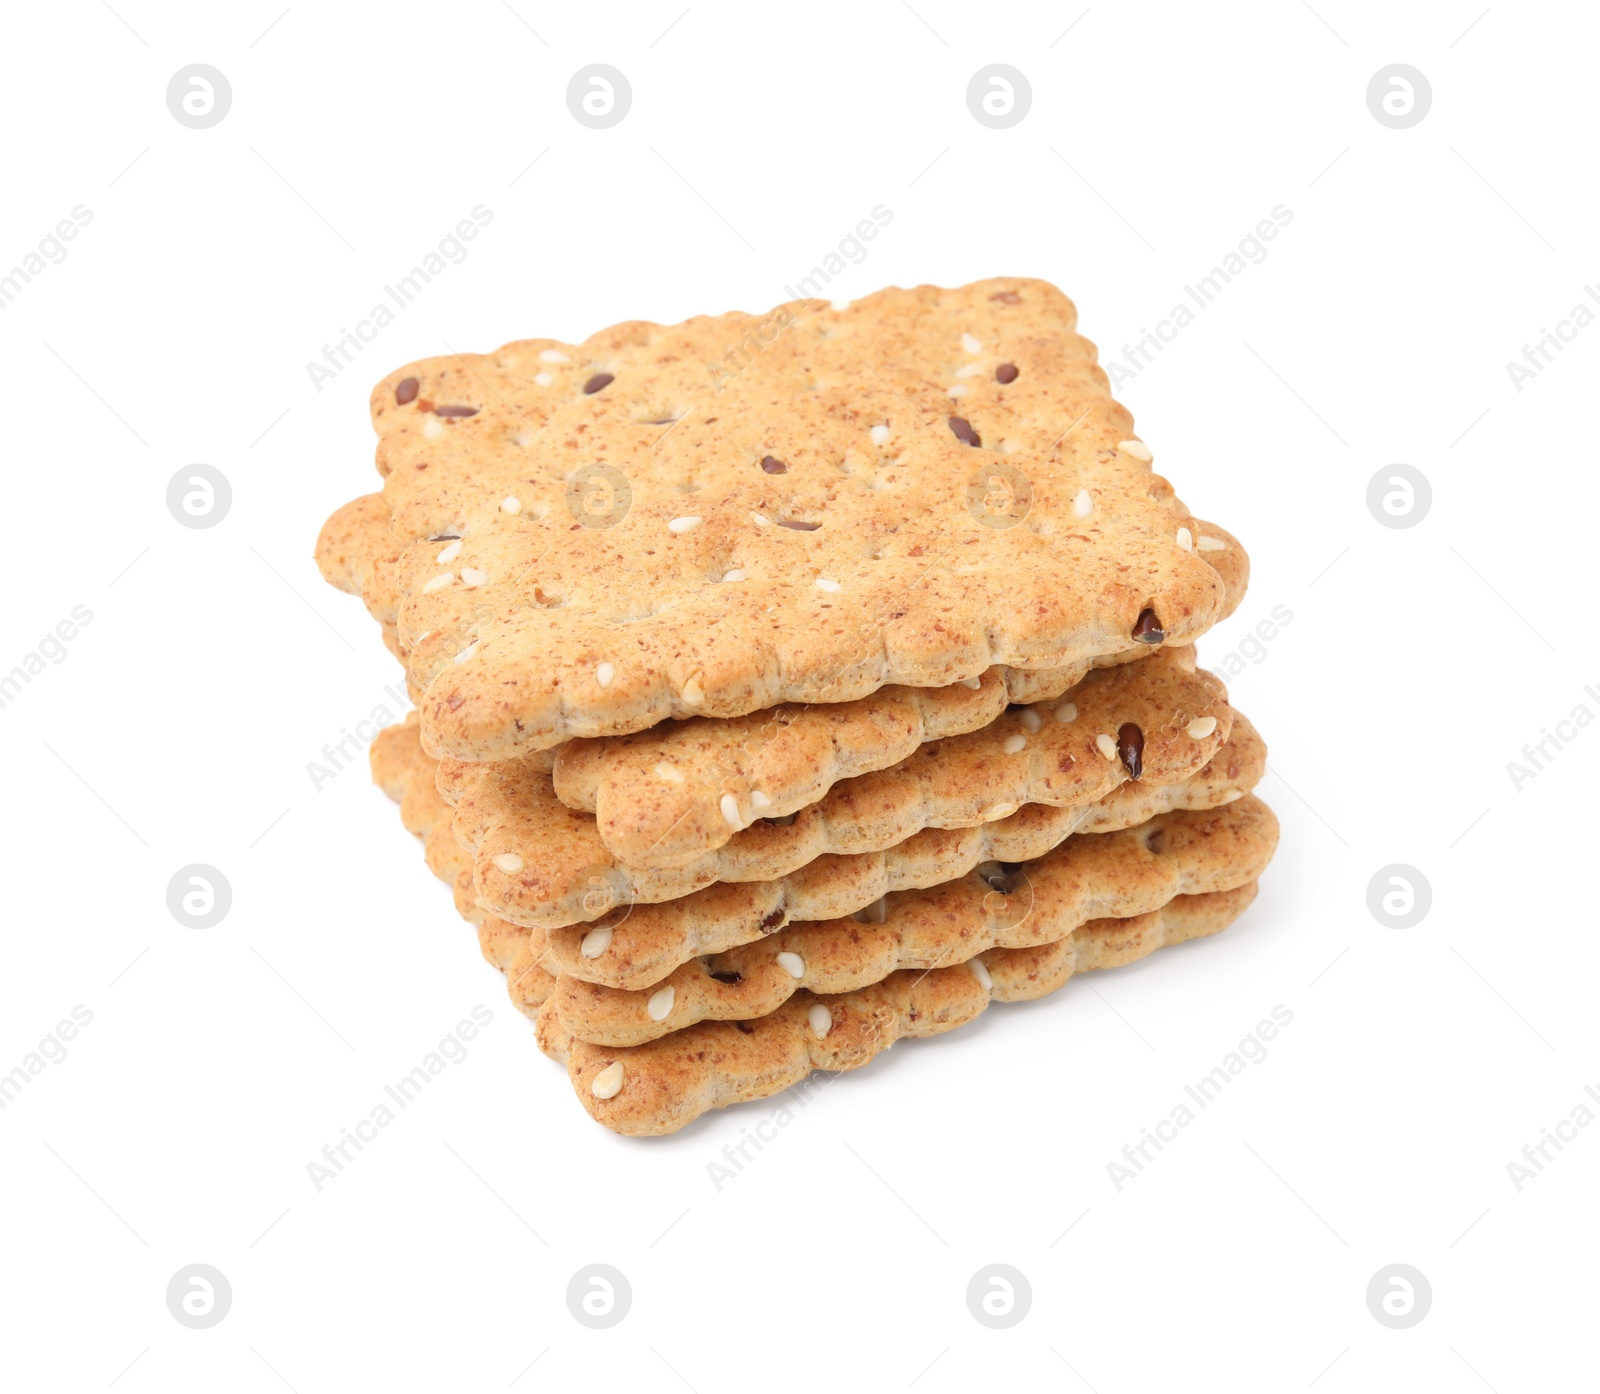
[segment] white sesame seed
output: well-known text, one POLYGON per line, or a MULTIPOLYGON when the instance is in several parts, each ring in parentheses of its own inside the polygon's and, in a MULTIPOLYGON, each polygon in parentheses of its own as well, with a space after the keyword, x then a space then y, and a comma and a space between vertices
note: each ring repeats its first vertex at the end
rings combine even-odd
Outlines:
POLYGON ((837 593, 841 591, 841 584, 835 580, 825 577, 818 577, 815 582, 816 587, 826 592, 833 593, 837 593))
POLYGON ((461 572, 461 580, 464 586, 471 588, 476 588, 487 583, 488 579, 487 573, 481 569, 469 568, 464 568, 461 572))
POLYGON ((724 574, 722 578, 722 583, 736 583, 745 580, 747 574, 744 570, 734 569, 724 574))
POLYGON ((870 428, 869 436, 873 444, 881 446, 886 443, 889 438, 890 432, 889 426, 885 424, 875 424, 870 428))
POLYGON ((447 564, 454 561, 461 553, 463 545, 462 540, 458 538, 441 550, 435 560, 440 564, 447 564))
POLYGON ((612 943, 613 928, 609 926, 601 926, 589 931, 582 940, 580 946, 580 954, 587 959, 594 959, 605 953, 612 943))
POLYGON ((972 690, 979 690, 982 684, 981 677, 974 677, 967 679, 961 680, 963 686, 972 690))
POLYGON ((624 1077, 624 1065, 622 1061, 616 1061, 598 1073, 591 1082, 591 1092, 594 1097, 604 1100, 608 1100, 616 1096, 621 1090, 624 1077))
POLYGON ((1198 547, 1201 552, 1226 550, 1227 543, 1221 539, 1203 535, 1198 538, 1198 547))
POLYGON ((1042 724, 1042 720, 1038 712, 1031 707, 1027 707, 1018 713, 1018 719, 1027 731, 1031 733, 1038 732, 1042 724))
POLYGON ((1108 760, 1115 760, 1117 756, 1117 749, 1115 741, 1110 735, 1102 733, 1095 737, 1096 745, 1102 755, 1108 760))
POLYGON ((508 496, 502 500, 500 507, 503 512, 512 515, 518 514, 522 507, 521 500, 514 496, 508 496))
POLYGON ((1220 802, 1223 804, 1231 803, 1243 797, 1245 791, 1241 789, 1234 789, 1226 792, 1220 802))
POLYGON ((830 302, 830 308, 836 312, 842 312, 848 309, 851 302, 847 297, 842 299, 835 299, 830 302))
POLYGON ((525 866, 524 860, 520 855, 513 853, 503 853, 495 855, 492 859, 493 866, 506 873, 515 873, 521 871, 525 866))
POLYGON ((961 346, 966 353, 975 355, 981 352, 983 347, 982 342, 969 332, 961 335, 961 346))
POLYGON ((675 987, 669 985, 652 994, 647 1003, 647 1012, 651 1020, 658 1022, 665 1020, 672 1010, 675 999, 675 987))
POLYGON ((1204 739, 1213 734, 1217 727, 1218 723, 1215 717, 1200 717, 1191 721, 1186 728, 1187 734, 1192 738, 1198 740, 1204 739))
POLYGON ((776 955, 777 961, 790 975, 797 980, 803 977, 806 970, 805 962, 799 954, 785 951, 776 955))
POLYGON ((991 806, 985 810, 982 816, 985 821, 995 821, 1008 817, 1017 810, 1018 804, 1007 802, 1002 802, 991 806))
POLYGON ((981 958, 976 957, 968 961, 968 965, 981 987, 987 992, 993 990, 993 980, 987 966, 981 958))
POLYGON ((453 661, 457 665, 462 664, 474 657, 479 647, 479 641, 474 640, 456 655, 453 661))
POLYGON ((1009 755, 1020 753, 1026 748, 1027 742, 1026 737, 1021 734, 1012 734, 1003 743, 1003 752, 1009 755))
POLYGON ((732 793, 724 793, 719 801, 719 808, 725 820, 732 829, 736 831, 741 830, 744 826, 736 798, 732 793))
POLYGON ((968 394, 968 387, 963 383, 955 383, 947 389, 947 395, 953 398, 959 398, 968 394))
POLYGON ((808 1010, 808 1023, 813 1033, 820 1038, 828 1036, 833 1024, 833 1019, 831 1011, 825 1004, 819 1002, 813 1004, 808 1010))
POLYGON ((763 515, 757 512, 751 512, 750 517, 752 522, 759 527, 766 527, 770 526, 770 520, 763 515))
POLYGON ((1082 518, 1089 517, 1093 509, 1093 501, 1087 489, 1081 489, 1074 498, 1073 509, 1075 516, 1082 518))
POLYGON ((963 364, 955 371, 954 376, 958 379, 966 379, 977 375, 983 371, 983 365, 977 363, 963 364))
POLYGON ((1185 527, 1177 530, 1176 539, 1179 547, 1187 551, 1193 551, 1193 538, 1190 530, 1185 527))
POLYGON ((549 386, 555 381, 554 377, 550 372, 541 371, 535 375, 534 382, 540 386, 549 386))
POLYGON ((609 662, 602 662, 595 668, 595 676, 597 684, 603 689, 609 687, 614 679, 615 673, 614 665, 609 662))
POLYGON ((557 349, 548 348, 539 352, 539 360, 546 363, 565 363, 570 361, 569 356, 557 349))
POLYGON ((686 782, 684 774, 674 766, 666 762, 659 762, 654 767, 654 772, 656 776, 666 782, 681 784, 686 782))
POLYGON ((422 426, 422 434, 429 439, 435 439, 443 435, 444 427, 442 422, 435 417, 429 417, 422 426))
POLYGON ((1153 455, 1149 447, 1139 440, 1126 440, 1118 442, 1117 450, 1135 459, 1145 463, 1151 462, 1153 455))
POLYGON ((687 705, 696 706, 703 704, 705 695, 703 687, 698 677, 693 677, 686 683, 681 692, 682 699, 687 705))
POLYGON ((671 520, 668 524, 669 531, 676 534, 687 533, 700 525, 703 520, 700 516, 682 516, 671 520))
POLYGON ((772 806, 772 801, 766 793, 758 789, 751 792, 750 799, 752 807, 758 809, 764 809, 772 806))
POLYGON ((427 582, 422 589, 424 594, 431 594, 452 585, 455 579, 453 572, 446 571, 427 582))
POLYGON ((1053 709, 1053 715, 1056 721, 1065 724, 1071 723, 1077 718, 1078 710, 1075 704, 1071 702, 1064 702, 1053 709))

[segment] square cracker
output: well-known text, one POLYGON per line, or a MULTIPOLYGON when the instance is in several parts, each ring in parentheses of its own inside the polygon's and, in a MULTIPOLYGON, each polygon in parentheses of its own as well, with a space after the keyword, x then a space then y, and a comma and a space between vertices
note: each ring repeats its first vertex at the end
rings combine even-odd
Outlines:
POLYGON ((540 1047, 565 1065, 575 1094, 592 1117, 614 1131, 638 1137, 671 1134, 711 1109, 777 1095, 816 1071, 847 1071, 861 1067, 901 1039, 931 1036, 958 1028, 981 1014, 991 1002, 1033 1000, 1053 992, 1079 973, 1122 966, 1162 948, 1222 931, 1244 912, 1257 892, 1253 881, 1231 890, 1179 897, 1138 917, 1092 920, 1062 939, 1032 947, 991 949, 966 962, 930 970, 900 970, 873 986, 830 997, 799 991, 772 1014, 750 1021, 707 1021, 636 1047, 610 1047, 574 1040, 566 1031, 552 997, 536 1017, 540 1047))
POLYGON ((670 717, 735 716, 786 702, 848 702, 892 683, 932 688, 975 677, 995 663, 1033 671, 1136 650, 1139 642, 1191 642, 1226 610, 1227 584, 1196 551, 1192 519, 1138 442, 1064 296, 1044 282, 1007 278, 956 289, 887 289, 844 310, 788 304, 766 316, 731 314, 668 327, 626 322, 576 345, 522 340, 492 354, 429 359, 392 373, 372 393, 372 413, 396 553, 398 642, 419 691, 427 748, 469 760, 499 759, 573 738, 628 734, 670 717))

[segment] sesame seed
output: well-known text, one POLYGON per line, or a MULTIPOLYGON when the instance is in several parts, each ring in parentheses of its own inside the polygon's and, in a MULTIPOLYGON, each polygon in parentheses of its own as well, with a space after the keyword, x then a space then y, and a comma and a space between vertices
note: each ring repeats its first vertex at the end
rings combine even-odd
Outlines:
POLYGON ((993 990, 993 980, 987 966, 981 958, 976 957, 968 961, 968 965, 981 987, 987 992, 993 990))
POLYGON ((454 657, 453 662, 458 665, 462 664, 474 657, 479 647, 479 640, 474 640, 454 657))
POLYGON ((1234 789, 1226 792, 1221 800, 1221 804, 1225 804, 1233 802, 1243 797, 1245 791, 1241 789, 1234 789))
POLYGON ((548 348, 539 352, 539 360, 546 363, 565 363, 570 361, 569 356, 557 349, 548 348))
POLYGON ((512 515, 518 514, 522 507, 521 501, 516 496, 509 496, 502 500, 500 507, 504 513, 512 515))
POLYGON ((1096 745, 1102 755, 1108 760, 1116 760, 1118 751, 1115 740, 1109 735, 1103 733, 1096 736, 1096 745))
POLYGON ((513 853, 503 853, 495 855, 492 859, 493 866, 506 873, 515 873, 521 871, 525 866, 524 860, 520 855, 513 853))
POLYGON ((513 442, 520 447, 527 448, 533 444, 534 438, 531 434, 525 431, 518 431, 512 435, 513 442))
POLYGON ((991 806, 985 810, 982 816, 985 821, 995 821, 1008 817, 1017 810, 1017 803, 1003 802, 991 806))
POLYGON ((764 809, 772 806, 772 799, 760 789, 751 791, 750 799, 752 807, 758 809, 764 809))
POLYGON ((681 692, 682 699, 687 705, 696 706, 703 704, 705 695, 703 687, 698 677, 693 677, 686 683, 681 692))
POLYGON ((798 980, 804 976, 806 966, 804 960, 799 954, 785 951, 776 955, 777 961, 793 978, 798 980))
POLYGON ((669 985, 652 994, 647 1003, 647 1012, 651 1020, 658 1022, 665 1020, 671 1012, 675 999, 675 987, 669 985))
POLYGON ((654 772, 658 778, 671 783, 682 784, 686 782, 684 774, 674 766, 666 762, 659 762, 654 767, 654 772))
POLYGON ((455 578, 452 572, 446 571, 428 581, 422 588, 424 594, 430 594, 443 589, 451 585, 455 578))
POLYGON ((873 444, 880 446, 887 442, 890 434, 890 427, 885 424, 876 424, 870 428, 869 436, 873 444))
POLYGON ((983 369, 982 364, 966 364, 956 369, 954 376, 958 379, 964 379, 972 377, 981 373, 983 369))
POLYGON ((736 831, 741 830, 744 826, 736 798, 732 793, 724 793, 719 801, 719 808, 724 819, 731 828, 736 831))
POLYGON ((1031 733, 1037 733, 1042 725, 1042 720, 1038 712, 1029 706, 1018 713, 1018 719, 1027 731, 1031 733))
POLYGON ((595 677, 598 684, 602 689, 607 688, 611 685, 615 675, 615 667, 609 662, 602 662, 595 668, 595 677))
POLYGON ((1026 748, 1027 742, 1026 737, 1021 734, 1012 734, 1003 743, 1003 752, 1009 755, 1020 753, 1026 748))
POLYGON ((463 544, 461 540, 457 539, 444 548, 437 556, 436 561, 440 564, 446 564, 455 560, 461 553, 463 544))
POLYGON ((966 385, 962 383, 958 383, 951 386, 947 389, 947 395, 953 398, 958 398, 967 395, 968 389, 966 385))
POLYGON ((819 1002, 813 1004, 808 1010, 808 1023, 813 1033, 820 1038, 828 1036, 833 1024, 833 1019, 831 1011, 825 1004, 819 1002))
POLYGON ((605 953, 611 944, 613 936, 613 928, 609 926, 600 926, 589 931, 582 940, 580 946, 580 954, 587 959, 594 959, 605 953))
POLYGON ((687 533, 700 525, 704 518, 697 516, 682 516, 671 520, 668 524, 669 531, 676 534, 687 533))
POLYGON ((722 583, 735 583, 745 580, 747 575, 745 571, 737 569, 733 569, 724 574, 722 578, 722 583))
POLYGON ((1053 715, 1056 721, 1063 724, 1068 724, 1076 720, 1078 713, 1077 706, 1071 702, 1064 702, 1053 709, 1053 715))
POLYGON ((444 427, 440 420, 430 416, 424 423, 422 427, 422 434, 429 439, 435 439, 443 435, 444 427))
POLYGON ((591 1082, 591 1092, 596 1098, 607 1100, 616 1096, 621 1090, 624 1077, 624 1064, 620 1061, 616 1061, 598 1073, 591 1082))
POLYGON ((816 587, 826 592, 833 593, 837 593, 841 591, 841 584, 835 580, 825 577, 818 577, 815 582, 816 587))
POLYGON ((1204 739, 1215 733, 1218 723, 1215 717, 1200 717, 1191 721, 1186 728, 1187 734, 1192 738, 1198 740, 1204 739))
POLYGON ((464 568, 461 572, 461 581, 465 587, 474 588, 487 584, 488 576, 485 571, 473 568, 464 568))
POLYGON ((540 386, 549 386, 555 381, 554 376, 548 372, 542 371, 534 376, 534 382, 540 386))
POLYGON ((980 690, 982 683, 981 677, 974 677, 967 679, 961 680, 962 685, 972 690, 980 690))
POLYGON ((1198 538, 1198 547, 1201 552, 1226 550, 1227 543, 1221 539, 1203 535, 1198 538))
POLYGON ((1187 551, 1193 551, 1193 538, 1190 530, 1185 527, 1177 530, 1176 539, 1179 547, 1187 551))
POLYGON ((968 332, 961 335, 961 346, 966 353, 975 355, 982 351, 983 345, 975 336, 968 332))
POLYGON ((1135 440, 1118 441, 1117 450, 1135 459, 1145 463, 1151 462, 1153 455, 1149 447, 1141 441, 1135 440))
POLYGON ((833 299, 830 303, 830 308, 836 312, 842 312, 848 309, 851 302, 847 297, 842 299, 833 299))
POLYGON ((752 512, 750 515, 751 520, 757 527, 766 527, 770 526, 770 520, 763 515, 757 512, 752 512))
POLYGON ((1081 489, 1074 498, 1073 509, 1075 516, 1082 518, 1089 517, 1093 509, 1093 501, 1087 489, 1081 489))

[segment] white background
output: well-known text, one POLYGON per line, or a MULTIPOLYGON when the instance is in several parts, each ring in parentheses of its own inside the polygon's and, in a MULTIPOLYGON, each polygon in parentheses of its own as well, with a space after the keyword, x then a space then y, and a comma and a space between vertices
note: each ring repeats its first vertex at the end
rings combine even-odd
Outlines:
POLYGON ((168 5, 78 0, 7 11, 5 269, 81 203, 94 219, 0 314, 8 514, 0 670, 18 662, 78 604, 94 619, 0 715, 9 815, 0 1071, 16 1066, 79 1003, 94 1019, 0 1114, 5 1216, 0 1383, 22 1390, 677 1388, 1452 1390, 1571 1388, 1591 1359, 1599 1127, 1586 1129, 1518 1192, 1506 1167, 1598 1085, 1594 912, 1586 897, 1600 731, 1588 728, 1518 792, 1506 766, 1600 682, 1593 645, 1595 327, 1518 392, 1505 366, 1598 283, 1593 11, 1576 4, 1409 3, 1083 4, 618 4, 168 5), (1230 687, 1267 738, 1283 845, 1254 908, 1234 929, 894 1054, 830 1085, 719 1191, 707 1168, 772 1110, 764 1103, 715 1115, 665 1141, 620 1140, 589 1121, 360 764, 315 791, 305 766, 399 676, 360 604, 323 586, 310 559, 319 524, 339 502, 377 487, 365 400, 372 381, 411 358, 542 334, 577 340, 615 320, 770 307, 880 202, 894 218, 837 293, 1020 273, 1059 283, 1110 359, 1281 203, 1293 222, 1122 395, 1183 499, 1245 540, 1252 592, 1200 652, 1215 667, 1279 604, 1294 616, 1230 687), (480 202, 494 221, 354 365, 317 392, 304 366, 480 202), (468 1055, 319 1193, 306 1167, 479 1002, 494 1014, 468 1055), (1295 1013, 1266 1056, 1119 1193, 1106 1168, 1278 1003, 1295 1013), (563 100, 569 76, 600 61, 630 77, 633 109, 613 130, 581 128, 563 100), (232 512, 211 531, 180 528, 164 505, 168 479, 202 461, 232 481, 232 512), (966 82, 991 61, 1022 69, 1034 92, 1026 120, 994 132, 968 115, 966 82), (167 881, 195 861, 227 874, 233 909, 213 930, 183 928, 166 911, 167 881), (596 1261, 622 1269, 634 1294, 626 1320, 596 1332, 568 1315, 567 1280, 596 1261), (211 130, 185 129, 165 107, 168 78, 195 61, 227 74, 233 107, 211 130), (1398 461, 1428 476, 1433 508, 1414 529, 1382 528, 1365 506, 1368 479, 1398 461), (190 1331, 167 1312, 167 1280, 193 1262, 227 1274, 233 1306, 219 1326, 190 1331), (1395 61, 1428 75, 1433 107, 1413 129, 1386 129, 1367 110, 1368 79, 1395 61), (1395 931, 1368 914, 1367 882, 1390 862, 1420 868, 1434 895, 1423 923, 1395 931), (1368 1279, 1394 1262, 1427 1274, 1433 1305, 1420 1325, 1391 1331, 1368 1313, 1368 1279), (994 1261, 1028 1276, 1032 1310, 1001 1332, 967 1314, 967 1280, 994 1261))

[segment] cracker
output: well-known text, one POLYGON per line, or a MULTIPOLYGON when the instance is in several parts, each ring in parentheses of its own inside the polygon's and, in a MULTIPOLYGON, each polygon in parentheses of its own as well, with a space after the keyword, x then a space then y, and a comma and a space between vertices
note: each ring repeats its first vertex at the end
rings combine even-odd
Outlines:
MULTIPOLYGON (((947 944, 961 941, 996 920, 1007 933, 1030 936, 1022 943, 1063 936, 1073 925, 1098 916, 1139 913, 1175 895, 1225 888, 1258 874, 1276 843, 1278 825, 1263 803, 1251 793, 1214 808, 1166 812, 1114 832, 1074 834, 1043 855, 1023 864, 984 862, 957 880, 887 894, 880 905, 823 921, 796 921, 786 929, 790 936, 810 934, 821 923, 864 942, 877 933, 872 920, 916 926, 926 918, 947 944), (1014 875, 1025 899, 1019 900, 996 889, 1014 875)), ((785 933, 779 923, 764 929, 748 920, 680 921, 664 933, 655 907, 639 907, 618 925, 548 929, 543 964, 553 973, 598 986, 636 991, 666 983, 683 967, 705 972, 704 961, 785 933)))
MULTIPOLYGON (((998 720, 1015 701, 992 669, 971 690, 963 684, 934 689, 886 688, 865 701, 836 707, 784 708, 722 722, 703 719, 612 740, 569 742, 559 748, 554 765, 554 792, 562 803, 594 814, 600 839, 619 862, 633 868, 681 867, 728 843, 739 832, 815 806, 840 781, 904 764, 918 748, 942 740, 937 759, 967 766, 987 758, 987 747, 1022 733, 1036 780, 1053 760, 1046 746, 1066 745, 1046 704, 1067 696, 1079 706, 1090 705, 1084 720, 1104 720, 1098 695, 1156 687, 1166 699, 1156 674, 1168 668, 1152 660, 1064 687, 1040 699, 1036 715, 1051 722, 1049 735, 1016 724, 1035 720, 1014 711, 1010 723, 998 720), (794 721, 806 732, 768 752, 765 737, 794 721), (892 761, 883 725, 898 723, 892 761), (854 719, 854 707, 872 708, 867 722, 854 719), (903 702, 884 700, 890 692, 907 694, 903 702), (856 751, 871 752, 858 763, 856 751)), ((1193 647, 1162 650, 1185 671, 1194 671, 1193 647)))
POLYGON ((551 1001, 569 1037, 609 1046, 637 1045, 706 1020, 745 1020, 770 1014, 801 989, 832 995, 868 986, 900 970, 929 969, 965 961, 990 947, 1018 947, 1065 938, 1077 921, 1108 913, 1103 884, 1115 884, 1121 893, 1112 897, 1119 916, 1137 914, 1180 895, 1225 890, 1256 879, 1270 857, 1276 838, 1258 834, 1236 860, 1218 863, 1217 854, 1234 854, 1239 838, 1233 827, 1218 842, 1214 826, 1194 838, 1192 826, 1174 826, 1158 818, 1094 845, 1110 856, 1044 859, 1014 868, 992 861, 972 874, 914 895, 887 899, 883 924, 864 924, 852 917, 796 924, 759 941, 682 965, 660 982, 632 992, 560 975, 551 1001))
MULTIPOLYGON (((788 704, 733 719, 687 718, 626 737, 562 743, 563 775, 557 792, 569 805, 592 813, 603 799, 610 808, 644 803, 633 784, 660 763, 676 762, 695 772, 680 790, 654 793, 655 821, 636 830, 634 847, 666 846, 663 836, 670 828, 673 844, 686 849, 698 829, 703 852, 722 844, 733 831, 722 811, 723 795, 731 793, 740 807, 759 789, 777 811, 788 812, 815 801, 838 780, 894 765, 915 743, 908 728, 922 722, 921 742, 977 728, 992 715, 993 683, 1003 681, 1009 702, 1026 704, 1059 697, 1092 667, 1112 666, 1145 657, 1145 649, 1032 672, 995 664, 978 679, 931 690, 893 685, 852 703, 788 704), (609 773, 613 761, 624 765, 614 781, 609 773), (975 683, 990 696, 974 700, 975 683)), ((317 562, 332 585, 363 597, 381 625, 385 646, 405 665, 394 618, 396 557, 388 535, 388 507, 381 494, 366 496, 339 510, 324 527, 317 546, 317 562)), ((1227 586, 1224 618, 1238 606, 1248 584, 1248 558, 1235 539, 1216 525, 1196 520, 1193 531, 1208 544, 1201 552, 1227 586)), ((520 759, 547 770, 552 753, 546 749, 520 759)), ((616 849, 624 860, 638 860, 620 840, 616 849)), ((423 695, 407 677, 413 703, 423 695)))
MULTIPOLYGON (((549 777, 506 766, 441 761, 439 787, 457 807, 456 834, 473 853, 476 883, 484 905, 515 922, 551 927, 603 918, 619 906, 679 899, 718 881, 773 882, 827 857, 852 856, 892 848, 926 827, 963 828, 1007 817, 1029 802, 1076 808, 1098 801, 1136 774, 1152 787, 1180 782, 1201 770, 1229 735, 1233 714, 1220 680, 1194 667, 1193 650, 1188 647, 1164 651, 1140 664, 1096 672, 1068 693, 1068 701, 1008 710, 982 730, 927 745, 893 768, 839 783, 821 801, 780 822, 760 817, 717 850, 666 871, 623 865, 602 840, 597 821, 562 805, 553 795, 549 777)), ((819 866, 807 883, 820 892, 828 880, 819 866)), ((784 901, 758 893, 767 910, 784 901)))
POLYGON ((471 760, 503 759, 570 738, 628 734, 672 717, 733 717, 787 702, 850 702, 889 684, 942 687, 1001 663, 1031 671, 1138 651, 1140 642, 1191 642, 1225 611, 1229 588, 1203 555, 1192 517, 1150 465, 1065 297, 1044 282, 1004 278, 957 289, 886 290, 844 310, 792 304, 764 317, 736 314, 673 325, 619 324, 576 346, 525 340, 491 354, 430 359, 392 373, 372 393, 372 413, 398 561, 398 640, 420 689, 427 748, 471 760), (726 349, 747 335, 753 347, 730 374, 726 349), (1004 363, 1020 370, 1008 383, 996 379, 1004 363))
POLYGON ((1176 898, 1165 906, 1134 917, 1090 921, 1062 940, 1025 948, 987 950, 971 962, 925 971, 900 971, 869 987, 829 998, 799 991, 773 1013, 749 1022, 705 1022, 638 1047, 606 1047, 570 1038, 552 1001, 537 1016, 539 1043, 546 1053, 565 1064, 576 1095, 592 1117, 617 1132, 641 1137, 671 1134, 709 1110, 779 1094, 814 1071, 856 1070, 900 1038, 936 1035, 970 1022, 993 1001, 1033 1000, 1054 991, 1078 973, 1124 965, 1163 947, 1220 932, 1237 918, 1256 895, 1253 881, 1230 890, 1176 898))

